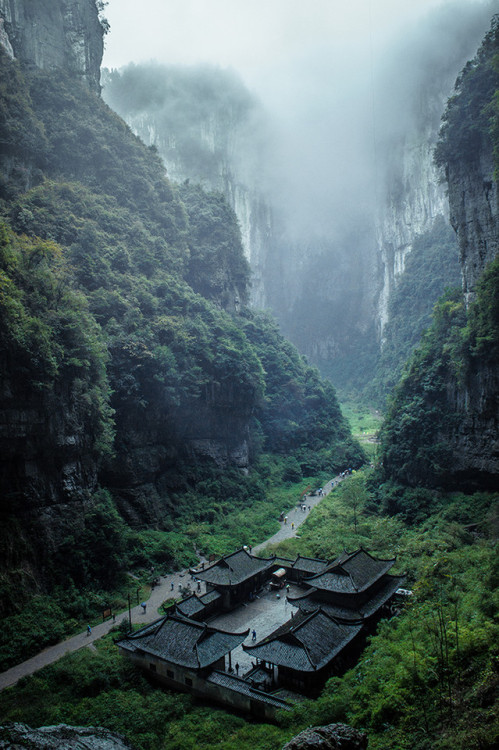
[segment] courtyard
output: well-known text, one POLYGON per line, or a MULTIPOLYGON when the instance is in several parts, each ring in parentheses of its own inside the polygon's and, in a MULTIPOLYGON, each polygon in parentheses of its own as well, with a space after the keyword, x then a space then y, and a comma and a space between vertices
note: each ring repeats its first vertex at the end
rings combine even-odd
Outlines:
MULTIPOLYGON (((271 590, 266 586, 253 601, 248 601, 232 611, 218 615, 211 619, 209 624, 214 627, 232 632, 241 632, 249 628, 250 632, 243 644, 252 645, 252 631, 256 630, 256 639, 260 641, 286 622, 298 611, 297 607, 289 603, 286 598, 288 592, 285 587, 279 591, 271 590)), ((252 663, 251 656, 239 645, 232 653, 231 659, 232 667, 235 672, 235 665, 239 663, 239 676, 243 676, 252 669, 252 663)), ((289 595, 295 596, 303 592, 303 588, 295 584, 289 583, 289 595)))

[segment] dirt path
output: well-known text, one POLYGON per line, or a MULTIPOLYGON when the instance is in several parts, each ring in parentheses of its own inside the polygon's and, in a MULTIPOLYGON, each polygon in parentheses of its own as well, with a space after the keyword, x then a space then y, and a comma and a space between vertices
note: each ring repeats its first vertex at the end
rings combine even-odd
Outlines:
MULTIPOLYGON (((48 647, 35 656, 23 662, 0 674, 0 691, 18 682, 21 678, 32 674, 43 667, 53 663, 65 655, 92 644, 105 635, 118 623, 129 616, 127 611, 116 617, 116 624, 110 619, 91 628, 91 633, 83 632, 53 646, 48 647)), ((133 624, 146 624, 158 618, 158 609, 164 601, 173 596, 178 596, 179 587, 192 588, 193 593, 197 589, 187 569, 159 577, 159 584, 152 589, 145 612, 139 604, 131 609, 131 619, 133 624)), ((281 523, 281 528, 276 534, 262 543, 252 548, 253 554, 263 551, 268 544, 273 544, 296 535, 298 529, 308 516, 308 506, 313 507, 321 501, 322 497, 316 496, 307 496, 305 502, 307 509, 305 513, 298 507, 289 513, 287 523, 281 523)), ((336 477, 323 486, 324 496, 340 481, 341 477, 336 477)), ((202 591, 206 590, 203 583, 202 591)))

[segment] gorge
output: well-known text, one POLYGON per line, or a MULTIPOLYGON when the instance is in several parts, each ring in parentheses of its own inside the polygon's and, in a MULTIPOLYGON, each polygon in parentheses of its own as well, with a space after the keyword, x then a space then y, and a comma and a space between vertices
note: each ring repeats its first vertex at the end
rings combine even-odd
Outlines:
MULTIPOLYGON (((332 126, 345 102, 317 85, 303 104, 303 132, 279 131, 279 123, 233 70, 151 63, 100 72, 107 23, 105 3, 82 0, 0 0, 0 641, 2 670, 98 620, 110 607, 125 614, 131 591, 146 598, 157 573, 187 570, 201 555, 220 557, 271 536, 303 496, 342 471, 348 478, 310 514, 299 535, 270 550, 281 558, 337 560, 345 551, 364 549, 383 560, 398 558, 397 576, 407 575, 413 599, 374 632, 354 668, 330 679, 317 699, 295 705, 271 727, 153 687, 119 660, 111 637, 80 651, 0 694, 2 720, 37 726, 62 723, 105 727, 141 750, 279 749, 307 726, 345 722, 366 733, 373 747, 491 748, 497 741, 497 611, 498 341, 498 20, 488 3, 439 8, 372 65, 354 99, 362 133, 332 126), (361 400, 365 414, 387 409, 379 440, 352 434, 334 388, 361 400), (335 144, 327 153, 316 136, 323 130, 335 144), (380 82, 376 97, 365 83, 370 76, 380 82)), ((115 640, 126 634, 126 617, 114 632, 115 640)))

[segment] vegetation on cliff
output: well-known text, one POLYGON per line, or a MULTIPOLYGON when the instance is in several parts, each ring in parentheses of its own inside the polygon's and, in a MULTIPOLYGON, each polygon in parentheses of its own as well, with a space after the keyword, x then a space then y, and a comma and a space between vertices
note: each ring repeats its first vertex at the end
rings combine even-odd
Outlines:
POLYGON ((446 288, 456 288, 461 286, 461 280, 456 237, 454 232, 442 217, 438 217, 430 231, 415 238, 411 251, 406 260, 404 271, 390 297, 388 304, 388 321, 383 331, 383 346, 376 365, 375 374, 365 391, 383 407, 387 397, 400 379, 403 369, 411 354, 420 341, 422 333, 430 325, 433 307, 446 288))
MULTIPOLYGON (((365 459, 340 413, 334 392, 281 335, 273 322, 246 309, 249 275, 235 215, 221 195, 187 183, 176 187, 166 179, 163 164, 94 93, 65 72, 25 68, 0 52, 1 105, 0 134, 8 148, 1 161, 0 200, 1 219, 0 283, 2 374, 2 436, 0 611, 16 616, 30 594, 54 593, 64 633, 106 601, 104 591, 121 585, 120 572, 130 566, 186 564, 194 560, 194 550, 223 553, 272 531, 283 498, 276 485, 361 463, 365 459), (253 521, 241 521, 249 506, 254 508, 253 521)), ((62 633, 45 627, 45 636, 19 638, 18 648, 4 654, 11 664, 26 647, 35 649, 62 633)), ((17 630, 13 620, 4 632, 17 630)))
MULTIPOLYGON (((484 453, 475 465, 460 467, 460 457, 467 430, 491 427, 493 442, 497 421, 494 373, 497 365, 499 322, 497 302, 499 294, 498 257, 484 268, 476 287, 474 297, 467 310, 461 292, 448 292, 435 307, 432 325, 411 358, 393 395, 382 434, 384 475, 404 484, 443 487, 488 487, 496 481, 491 445, 484 442, 484 453)), ((447 168, 455 164, 478 163, 495 149, 497 157, 497 98, 499 94, 499 17, 495 16, 476 57, 466 65, 456 84, 456 94, 449 100, 435 156, 437 163, 447 168)), ((492 209, 487 205, 485 209, 494 218, 497 206, 492 209)), ((483 238, 494 248, 495 237, 483 238)), ((479 262, 479 247, 474 249, 479 262)), ((470 440, 477 440, 478 435, 472 435, 470 440)))
POLYGON ((499 163, 499 114, 498 110, 499 68, 499 15, 493 17, 490 31, 486 34, 481 46, 473 60, 469 61, 457 79, 455 87, 455 93, 448 101, 435 154, 436 163, 444 168, 455 162, 474 162, 480 153, 484 145, 492 144, 497 167, 499 163))
POLYGON ((464 387, 478 367, 497 361, 499 326, 497 303, 499 292, 499 258, 487 267, 477 286, 476 299, 466 311, 461 293, 457 290, 444 296, 435 307, 432 325, 423 337, 420 347, 414 352, 400 381, 395 389, 381 433, 383 467, 385 474, 404 484, 446 487, 454 484, 453 471, 454 463, 451 437, 460 419, 457 405, 448 397, 449 391, 457 392, 464 387))

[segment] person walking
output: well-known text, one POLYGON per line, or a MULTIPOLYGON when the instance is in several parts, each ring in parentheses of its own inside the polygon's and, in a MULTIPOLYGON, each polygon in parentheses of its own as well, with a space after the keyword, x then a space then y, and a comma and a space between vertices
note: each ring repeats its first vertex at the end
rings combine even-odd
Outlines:
POLYGON ((90 625, 87 625, 87 636, 91 635, 92 632, 91 627, 90 625))

